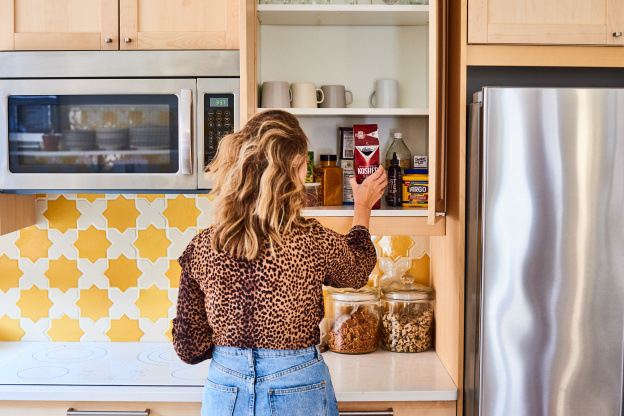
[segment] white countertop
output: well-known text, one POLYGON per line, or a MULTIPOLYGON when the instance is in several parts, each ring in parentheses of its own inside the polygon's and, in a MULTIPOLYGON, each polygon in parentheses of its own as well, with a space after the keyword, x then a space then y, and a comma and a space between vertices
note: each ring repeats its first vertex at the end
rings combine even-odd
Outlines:
MULTIPOLYGON (((0 400, 84 401, 181 402, 201 402, 203 389, 202 380, 207 372, 209 361, 197 366, 186 365, 170 354, 172 347, 170 343, 120 343, 110 342, 88 343, 34 342, 0 342, 0 400), (75 363, 65 360, 65 356, 83 346, 91 346, 90 350, 84 355, 85 360, 75 363), (47 379, 39 379, 33 375, 35 369, 41 369, 44 375, 50 369, 64 369, 59 374, 47 379), (86 359, 93 351, 99 351, 103 357, 86 359), (46 362, 45 356, 49 356, 53 362, 46 362), (28 375, 22 377, 15 374, 28 375)), ((457 401, 457 389, 434 351, 415 354, 402 354, 381 350, 363 355, 346 355, 329 352, 324 353, 323 357, 329 368, 338 401, 457 401)))

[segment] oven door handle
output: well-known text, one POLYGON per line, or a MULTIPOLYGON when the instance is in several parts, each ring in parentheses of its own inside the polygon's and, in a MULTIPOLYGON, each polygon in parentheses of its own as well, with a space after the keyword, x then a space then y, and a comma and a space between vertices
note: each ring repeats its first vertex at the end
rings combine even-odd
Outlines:
POLYGON ((192 155, 193 157, 192 140, 192 127, 193 123, 192 110, 193 98, 191 89, 182 89, 180 95, 179 128, 179 161, 181 174, 186 175, 191 175, 193 172, 192 155))

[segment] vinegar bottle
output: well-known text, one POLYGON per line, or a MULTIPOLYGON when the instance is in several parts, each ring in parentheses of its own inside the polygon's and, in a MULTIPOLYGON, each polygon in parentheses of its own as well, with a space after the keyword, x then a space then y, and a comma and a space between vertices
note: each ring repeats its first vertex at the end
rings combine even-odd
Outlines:
POLYGON ((410 169, 412 166, 412 157, 411 153, 406 145, 403 140, 401 131, 394 133, 394 138, 386 154, 386 168, 390 169, 391 158, 395 153, 398 160, 399 165, 402 170, 406 169, 410 169))

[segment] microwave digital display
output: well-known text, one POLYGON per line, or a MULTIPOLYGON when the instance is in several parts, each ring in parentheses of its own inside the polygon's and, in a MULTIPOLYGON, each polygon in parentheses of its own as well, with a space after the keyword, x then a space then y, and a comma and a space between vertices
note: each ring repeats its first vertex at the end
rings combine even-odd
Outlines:
POLYGON ((210 98, 209 106, 212 107, 228 107, 229 105, 229 99, 227 98, 210 98))

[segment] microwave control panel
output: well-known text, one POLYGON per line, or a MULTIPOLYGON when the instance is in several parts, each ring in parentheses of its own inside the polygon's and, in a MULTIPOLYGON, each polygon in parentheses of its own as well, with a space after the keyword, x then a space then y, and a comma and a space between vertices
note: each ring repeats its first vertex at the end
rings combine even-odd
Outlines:
POLYGON ((208 93, 204 95, 204 165, 211 162, 216 154, 219 142, 222 137, 234 131, 234 94, 228 94, 208 93))

